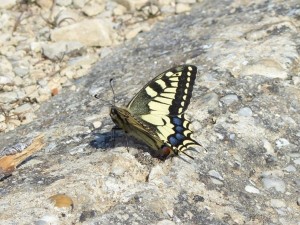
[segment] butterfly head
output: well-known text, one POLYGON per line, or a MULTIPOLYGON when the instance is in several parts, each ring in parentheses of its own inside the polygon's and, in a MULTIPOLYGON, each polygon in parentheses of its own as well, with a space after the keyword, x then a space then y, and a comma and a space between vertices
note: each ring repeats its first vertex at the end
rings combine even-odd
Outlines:
POLYGON ((118 107, 114 106, 113 105, 110 109, 110 116, 114 123, 120 128, 124 127, 122 126, 123 122, 122 118, 120 114, 120 110, 118 110, 118 107))

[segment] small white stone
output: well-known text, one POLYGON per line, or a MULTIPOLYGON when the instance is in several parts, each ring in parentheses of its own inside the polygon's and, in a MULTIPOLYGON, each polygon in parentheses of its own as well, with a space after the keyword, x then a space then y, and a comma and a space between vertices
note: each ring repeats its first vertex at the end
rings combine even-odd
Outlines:
POLYGON ((16 0, 1 0, 0 3, 0 9, 9 9, 16 5, 16 0))
POLYGON ((126 7, 125 7, 122 5, 118 4, 113 10, 113 14, 116 16, 118 16, 122 15, 127 11, 126 7))
POLYGON ((267 152, 266 153, 270 155, 275 155, 275 153, 274 149, 271 144, 267 139, 263 139, 263 146, 266 150, 267 152))
POLYGON ((88 16, 93 16, 97 15, 101 13, 105 10, 105 4, 99 4, 95 2, 91 2, 87 4, 83 7, 82 11, 88 16))
POLYGON ((89 0, 73 0, 73 5, 78 8, 83 8, 87 2, 91 1, 89 0))
POLYGON ((24 104, 16 108, 13 112, 15 114, 21 114, 26 113, 32 111, 32 107, 31 104, 27 103, 24 104))
POLYGON ((115 39, 115 32, 112 28, 112 25, 110 21, 105 19, 93 19, 91 20, 86 20, 67 26, 55 29, 51 33, 51 40, 56 41, 54 42, 61 41, 77 41, 87 46, 110 46, 114 43, 115 39))
POLYGON ((46 215, 44 216, 38 220, 33 223, 36 225, 51 225, 49 224, 54 225, 59 224, 59 218, 55 215, 46 215))
POLYGON ((175 12, 178 14, 186 12, 188 12, 192 9, 191 8, 188 4, 179 3, 177 4, 176 5, 175 12))
POLYGON ((18 98, 18 96, 16 92, 3 92, 5 93, 0 93, 0 103, 10 103, 16 101, 18 98))
POLYGON ((252 112, 251 108, 247 107, 243 107, 245 108, 241 108, 238 112, 238 113, 239 116, 243 116, 247 117, 252 116, 252 112))
POLYGON ((35 0, 36 4, 45 9, 49 9, 51 8, 53 4, 53 0, 36 0, 36 2, 35 0))
POLYGON ((175 1, 173 0, 157 0, 158 7, 159 6, 163 6, 170 5, 175 1))
POLYGON ((248 185, 245 187, 245 189, 247 192, 252 193, 259 194, 260 193, 259 189, 256 188, 252 186, 248 185))
POLYGON ((238 101, 238 96, 234 94, 230 94, 228 95, 227 95, 221 98, 220 101, 224 103, 225 105, 229 105, 233 103, 238 101))
POLYGON ((284 138, 279 138, 279 139, 275 141, 277 142, 275 142, 277 147, 280 148, 284 147, 290 144, 288 140, 284 138))
POLYGON ((97 121, 93 122, 93 127, 96 129, 100 127, 101 127, 102 124, 101 121, 97 121))
POLYGON ((13 85, 14 84, 13 79, 7 76, 1 76, 0 74, 0 85, 13 85))
POLYGON ((286 188, 286 186, 283 180, 280 179, 276 177, 266 177, 262 179, 263 184, 266 189, 275 188, 276 191, 284 193, 286 188))
POLYGON ((211 170, 207 173, 212 177, 219 179, 217 180, 222 180, 223 182, 224 178, 220 175, 220 173, 214 170, 211 170))
POLYGON ((293 161, 296 165, 300 165, 300 158, 297 159, 293 161))
POLYGON ((292 165, 290 165, 284 168, 284 170, 288 172, 295 172, 296 170, 296 168, 292 165))
POLYGON ((279 208, 286 207, 286 206, 285 202, 279 199, 271 199, 270 203, 272 207, 277 208, 279 208))
POLYGON ((72 0, 56 0, 56 4, 62 6, 68 6, 72 4, 72 0))
POLYGON ((1 114, 0 115, 0 122, 6 121, 5 120, 5 116, 1 114))

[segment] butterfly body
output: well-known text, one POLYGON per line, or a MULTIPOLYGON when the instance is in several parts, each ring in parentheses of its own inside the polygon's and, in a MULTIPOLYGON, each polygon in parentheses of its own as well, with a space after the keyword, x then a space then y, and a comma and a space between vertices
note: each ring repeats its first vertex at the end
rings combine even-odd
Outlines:
POLYGON ((191 145, 201 145, 191 138, 192 131, 189 129, 190 123, 185 117, 184 113, 190 101, 192 94, 193 86, 197 71, 197 67, 190 65, 182 65, 170 69, 162 73, 146 84, 135 96, 126 107, 121 107, 111 106, 110 115, 114 123, 120 128, 130 135, 140 140, 146 144, 157 153, 157 156, 164 158, 171 154, 177 155, 179 152, 183 152, 191 145))

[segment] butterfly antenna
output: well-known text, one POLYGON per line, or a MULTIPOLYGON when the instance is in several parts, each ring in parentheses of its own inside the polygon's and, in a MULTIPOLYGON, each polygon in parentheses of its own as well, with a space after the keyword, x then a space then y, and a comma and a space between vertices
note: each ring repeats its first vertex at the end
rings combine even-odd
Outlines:
POLYGON ((109 105, 112 106, 112 103, 108 101, 101 98, 100 99, 100 94, 95 94, 94 96, 95 98, 100 100, 109 105))
POLYGON ((115 94, 112 83, 113 79, 112 77, 110 80, 110 85, 113 95, 113 100, 114 104, 113 104, 114 106, 116 102, 115 95, 115 94))

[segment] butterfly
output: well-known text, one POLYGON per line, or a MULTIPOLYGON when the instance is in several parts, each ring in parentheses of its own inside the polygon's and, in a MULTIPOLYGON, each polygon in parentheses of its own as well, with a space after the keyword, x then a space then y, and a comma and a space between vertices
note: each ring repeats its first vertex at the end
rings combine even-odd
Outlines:
POLYGON ((192 145, 202 146, 191 137, 192 133, 190 129, 190 123, 186 118, 184 113, 189 105, 197 72, 197 67, 193 65, 181 65, 172 68, 162 73, 146 84, 131 100, 126 107, 118 107, 114 105, 110 108, 110 116, 117 127, 123 129, 128 134, 143 142, 155 151, 157 157, 164 159, 169 156, 176 155, 183 153, 193 159, 193 157, 184 152, 192 145))

